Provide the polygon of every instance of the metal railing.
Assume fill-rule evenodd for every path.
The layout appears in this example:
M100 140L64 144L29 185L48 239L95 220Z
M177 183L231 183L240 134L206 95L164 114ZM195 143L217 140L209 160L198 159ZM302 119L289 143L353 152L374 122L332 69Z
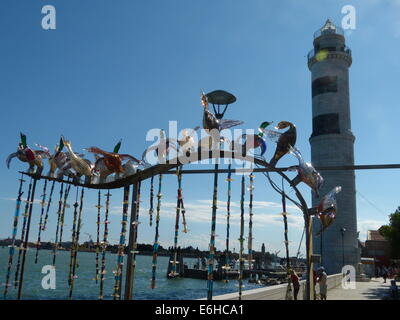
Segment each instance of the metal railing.
M314 39L319 37L319 36L331 34L336 34L344 36L344 31L341 27L335 26L335 28L333 29L326 29L320 30L322 29L317 30L314 34Z
M343 52L350 55L351 57L352 53L351 50L349 47L345 46L344 47L338 48L321 48L318 50L313 49L309 51L307 57L309 61L311 59L318 54L318 52L324 51L331 52Z

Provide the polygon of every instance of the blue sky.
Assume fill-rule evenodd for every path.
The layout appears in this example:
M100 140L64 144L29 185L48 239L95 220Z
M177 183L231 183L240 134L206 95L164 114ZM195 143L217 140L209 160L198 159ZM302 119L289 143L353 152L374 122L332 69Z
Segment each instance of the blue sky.
M244 120L243 128L256 128L263 120L286 120L294 122L298 129L298 147L308 161L310 157L309 137L312 131L310 74L307 65L306 55L312 47L313 34L329 18L340 25L343 5L353 5L356 10L356 30L346 31L347 45L353 50L353 64L350 70L350 85L352 129L356 137L355 156L357 164L397 163L399 158L397 130L400 113L398 106L400 61L400 1L329 1L325 0L249 1L187 1L179 0L127 1L83 0L57 1L2 0L0 4L0 38L3 44L0 53L1 160L16 149L20 131L26 132L30 146L36 143L53 147L61 134L71 140L76 151L94 145L110 150L119 139L123 139L122 151L139 157L150 143L145 140L147 130L154 128L167 128L169 119L177 121L179 129L201 125L202 109L199 98L200 90L224 89L236 95L237 101L228 111L226 118ZM366 231L387 223L387 215L399 205L396 170L357 171L356 179L358 219L361 240L365 239ZM183 185L190 233L180 236L181 244L206 249L209 242L212 190L212 176L184 176ZM256 175L255 184L254 248L258 250L264 241L268 250L283 250L283 229L279 197L268 187L263 175ZM0 169L0 238L10 236L17 189L17 171L27 167L15 160L8 171L4 162ZM172 245L177 184L176 177L168 176L164 180L160 239L162 245ZM147 213L149 190L147 181L143 183L141 221L138 242L153 243L154 229L149 227ZM87 232L95 238L96 226L95 191L90 191L87 198L82 238L87 241ZM217 249L223 249L226 190L225 177L221 175L217 232ZM290 208L290 251L295 255L302 231L302 217L296 209ZM111 239L119 239L122 193L114 190L112 198ZM233 184L233 246L238 250L240 179L236 178ZM44 31L41 27L41 8L48 3L54 5L57 11L57 30ZM56 211L55 206L50 213L49 228L41 237L45 240L54 239ZM35 240L40 209L36 206L32 222L31 241ZM69 235L72 222L72 209L66 212L66 229ZM296 164L295 158L287 157L280 164ZM302 189L310 202L310 191L302 185ZM270 143L267 158L275 149Z

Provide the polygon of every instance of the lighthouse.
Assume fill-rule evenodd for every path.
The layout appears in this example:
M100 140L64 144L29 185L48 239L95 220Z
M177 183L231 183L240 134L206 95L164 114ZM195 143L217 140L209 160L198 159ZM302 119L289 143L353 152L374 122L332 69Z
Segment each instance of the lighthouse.
M314 33L313 48L308 55L308 67L311 73L312 113L312 133L310 139L312 164L316 167L354 165L354 146L355 138L351 130L350 104L349 97L349 69L352 63L352 57L351 50L345 45L344 31L327 19L324 26ZM321 222L314 216L313 223L313 253L321 255L323 265L328 274L341 272L344 265L352 265L357 268L359 260L355 184L355 175L353 170L319 170L324 179L324 184L320 192L320 199L313 193L312 198L313 206L317 206L323 196L336 186L341 186L342 190L337 196L337 209L336 218L332 225L319 235L317 235L321 230Z

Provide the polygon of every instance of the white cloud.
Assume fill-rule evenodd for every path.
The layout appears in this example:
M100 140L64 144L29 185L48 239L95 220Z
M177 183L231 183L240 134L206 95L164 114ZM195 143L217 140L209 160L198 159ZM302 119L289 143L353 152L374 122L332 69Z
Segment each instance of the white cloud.
M281 204L273 202L253 201L253 215L254 227L261 227L270 224L281 225L283 219L280 213L281 211ZM186 219L188 223L210 223L212 208L212 200L197 200L185 203L186 215ZM288 220L289 225L300 228L303 228L303 219L301 214L299 214L300 210L293 206L288 206L289 211ZM164 217L169 218L175 218L176 212L176 202L163 202L160 214ZM231 202L231 212L230 223L233 225L240 225L240 202ZM217 213L217 223L226 223L226 202L222 201L218 201L217 204L218 208ZM246 200L245 205L245 220L248 221L248 203ZM148 211L148 207L142 207L140 211L147 215ZM122 212L122 207L112 207L114 208L118 208L118 213ZM267 209L269 212L265 212Z
M359 237L361 241L365 241L367 236L367 231L370 230L376 230L380 228L383 224L384 225L388 223L384 220L358 220L357 225L358 225L358 229L360 232Z
M253 217L255 227L262 227L266 225L273 225L282 226L283 220L283 218L281 214L255 214ZM289 213L287 216L288 222L288 227L294 227L302 230L304 226L304 221L303 216L302 216L298 214L293 214Z

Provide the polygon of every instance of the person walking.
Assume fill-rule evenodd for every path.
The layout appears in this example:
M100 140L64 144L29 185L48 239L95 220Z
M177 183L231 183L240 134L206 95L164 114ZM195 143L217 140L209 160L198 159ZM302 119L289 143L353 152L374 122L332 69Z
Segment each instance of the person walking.
M313 270L313 290L314 300L316 300L317 299L316 288L318 276L317 277L317 272L314 268Z
M396 284L396 280L391 280L390 293L390 297L394 300L398 300L399 295L398 294L398 288Z
M300 285L299 278L295 271L296 270L291 269L290 271L291 283L292 281L294 291L293 292L294 296L294 300L297 300L297 297L300 289Z
M375 278L379 278L381 273L381 271L379 266L376 266L375 271Z
M382 276L384 280L384 282L385 284L388 277L388 270L385 265L384 267L383 265L382 272Z
M321 266L318 270L318 277L317 282L319 283L321 300L327 300L327 275L325 271L324 267Z

